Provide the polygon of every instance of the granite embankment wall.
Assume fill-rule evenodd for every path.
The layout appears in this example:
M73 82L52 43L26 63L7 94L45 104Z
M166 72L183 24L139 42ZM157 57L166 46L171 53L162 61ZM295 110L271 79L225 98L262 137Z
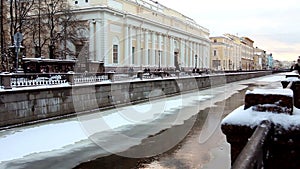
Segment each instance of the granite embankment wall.
M108 84L91 84L63 86L51 86L43 88L24 88L1 90L0 93L0 127L16 125L22 125L30 122L53 118L62 117L67 115L71 115L101 108L107 108L125 105L135 104L141 101L145 101L157 97L174 95L194 90L197 90L223 84L252 78L271 74L273 72L267 71L261 71L263 72L241 73L229 74L181 78L152 80L154 79L147 79L135 81L107 83Z

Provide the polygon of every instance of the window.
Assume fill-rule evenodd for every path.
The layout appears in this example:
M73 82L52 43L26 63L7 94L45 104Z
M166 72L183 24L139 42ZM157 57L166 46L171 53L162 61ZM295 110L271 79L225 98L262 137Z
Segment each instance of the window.
M213 56L217 56L217 51L215 50L214 49L213 53L214 51Z
M214 43L217 43L217 41L218 40L214 39Z
M85 0L86 3L88 3L88 0Z
M75 3L77 6L78 2L78 1L76 0Z
M118 63L118 45L113 45L113 63L116 63L114 64Z

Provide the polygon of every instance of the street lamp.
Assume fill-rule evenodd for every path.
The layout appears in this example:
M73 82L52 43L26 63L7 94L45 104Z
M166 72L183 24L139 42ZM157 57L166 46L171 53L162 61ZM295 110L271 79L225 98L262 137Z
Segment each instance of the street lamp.
M158 51L159 57L159 69L160 71L161 63L161 50Z
M53 35L54 27L54 5L52 1L51 0L51 4L50 2L49 5L51 8L51 12L50 16L51 22L50 34L50 38L49 53L50 59L54 59L54 33Z
M196 53L195 58L195 70L197 67L197 57L198 57Z

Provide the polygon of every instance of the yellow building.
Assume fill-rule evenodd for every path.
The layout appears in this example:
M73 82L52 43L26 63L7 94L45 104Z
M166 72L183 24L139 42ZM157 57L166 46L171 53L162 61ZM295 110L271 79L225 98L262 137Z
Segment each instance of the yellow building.
M210 52L209 30L197 24L191 18L187 17L180 13L151 0L68 0L72 6L73 10L80 20L88 22L88 26L86 29L86 45L88 45L89 59L93 61L103 61L106 67L114 69L122 67L139 67L183 69L189 70L195 67L202 68L209 68L210 59L209 50ZM75 44L73 49L76 50Z
M253 70L254 68L254 50L253 45L254 41L247 37L239 37L234 35L228 34L224 34L224 36L214 37L210 37L211 43L211 68L214 70Z
M241 64L241 46L238 40L236 39L238 38L232 35L230 37L228 33L223 36L217 37L211 37L211 68L214 70L240 70L242 65Z
M214 70L232 70L236 69L235 66L236 66L233 59L234 46L233 42L230 38L223 36L219 36L221 37L213 37L209 38L211 39L211 68Z

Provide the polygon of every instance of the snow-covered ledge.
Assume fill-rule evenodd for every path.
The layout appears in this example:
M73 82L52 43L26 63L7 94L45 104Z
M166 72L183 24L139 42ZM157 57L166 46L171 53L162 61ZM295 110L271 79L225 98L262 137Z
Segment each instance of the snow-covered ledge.
M284 129L288 130L296 126L300 126L300 109L294 108L293 115L283 114L279 114L271 112L261 112L255 111L251 108L244 110L244 109L243 105L235 110L227 116L222 120L222 125L230 125L247 126L251 128L254 128L259 125L262 121L267 120L271 122L275 125L279 125L283 127Z

